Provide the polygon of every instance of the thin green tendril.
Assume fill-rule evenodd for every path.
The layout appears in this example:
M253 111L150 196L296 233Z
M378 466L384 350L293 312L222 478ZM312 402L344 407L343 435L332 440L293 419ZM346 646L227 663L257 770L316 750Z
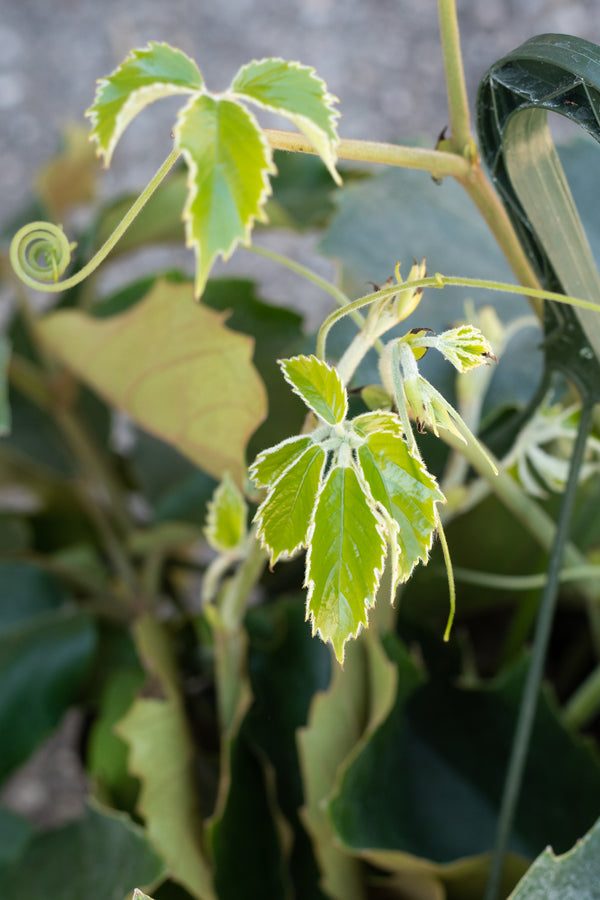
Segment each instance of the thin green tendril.
M69 242L61 226L46 222L36 221L22 227L14 236L10 246L10 258L13 269L19 278L31 288L45 292L59 292L70 289L84 280L101 264L147 202L178 159L179 151L174 149L167 158L142 193L138 197L114 231L90 261L78 272L63 281L59 280L70 263L72 252L76 245Z

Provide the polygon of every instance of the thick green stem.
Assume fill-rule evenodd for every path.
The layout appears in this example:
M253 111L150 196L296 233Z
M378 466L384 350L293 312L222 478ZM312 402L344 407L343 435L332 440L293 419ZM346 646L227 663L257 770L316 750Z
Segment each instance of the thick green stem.
M438 12L442 49L445 71L451 132L448 142L454 152L462 157L474 158L475 150L471 131L468 99L465 81L456 8L454 0L438 0Z
M421 170L429 172L436 177L452 176L457 177L467 177L470 169L469 161L453 153L417 147L406 146L366 140L340 139L336 149L339 159L380 164ZM280 130L266 129L265 134L271 146L276 149L315 155L317 152L312 144L301 134Z
M576 440L572 455L569 476L562 501L548 567L548 579L541 599L532 651L532 656L520 708L501 805L494 851L484 900L497 900L504 862L516 811L532 732L559 587L560 573L567 541L587 439L593 422L593 404L588 402L583 405Z

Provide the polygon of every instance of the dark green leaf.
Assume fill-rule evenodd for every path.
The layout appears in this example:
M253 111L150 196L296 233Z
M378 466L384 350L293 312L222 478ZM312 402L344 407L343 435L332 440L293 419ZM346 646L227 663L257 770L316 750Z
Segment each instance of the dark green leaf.
M37 565L27 563L2 561L0 565L0 596L3 600L0 604L0 635L5 633L10 627L58 609L69 600L59 581L52 575Z
M7 808L0 806L0 880L4 870L19 859L23 854L34 833L28 822Z
M164 872L164 865L149 845L141 829L135 825L124 815L90 807L83 818L58 829L37 835L26 847L20 858L0 872L0 894L4 900L22 900L42 897L46 900L105 900L121 900L138 885L151 888Z
M91 662L95 646L95 631L93 622L88 614L67 608L35 615L31 618L4 629L0 635L0 679L2 686L0 697L0 732L4 735L2 753L0 757L0 779L6 775L27 757L52 730L79 693L82 681Z

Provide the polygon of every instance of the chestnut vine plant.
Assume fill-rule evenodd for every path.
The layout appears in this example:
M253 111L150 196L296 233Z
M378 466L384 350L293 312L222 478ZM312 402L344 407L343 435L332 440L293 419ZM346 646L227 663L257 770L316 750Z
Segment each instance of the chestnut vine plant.
M100 80L88 116L97 153L107 167L126 128L151 103L176 94L183 100L173 128L173 151L93 259L72 275L66 275L74 247L61 227L42 222L25 225L14 237L9 254L16 274L31 289L57 293L76 287L97 269L180 158L187 168L183 216L186 244L195 254L195 306L189 297L170 308L159 290L119 317L95 320L78 310L64 309L37 318L23 298L22 310L47 370L55 375L59 361L143 427L160 435L220 481L208 506L205 538L216 553L203 578L202 603L215 645L216 693L222 732L222 778L215 819L226 815L226 787L236 756L234 737L250 701L242 675L247 649L241 625L249 599L265 568L305 551L304 582L307 621L343 666L349 644L381 614L373 608L394 605L399 588L428 557L437 536L447 568L450 608L444 639L449 640L456 606L454 576L442 518L469 508L483 492L495 492L546 548L552 540L553 523L525 492L541 495L541 479L554 490L565 488L565 463L540 448L544 441L572 439L577 407L545 405L537 432L534 418L502 464L476 438L479 406L489 379L481 372L466 390L460 383L465 374L493 365L504 341L498 321L488 312L489 338L481 321L463 322L436 334L424 323L410 324L424 291L456 286L524 294L535 304L546 299L598 312L598 304L542 289L501 203L483 172L471 132L453 0L439 0L439 12L449 100L450 130L434 150L338 138L336 100L313 69L275 57L251 62L239 69L227 90L213 94L192 58L161 41L133 51L113 73ZM338 158L425 170L439 180L452 175L472 198L520 282L514 285L438 273L429 276L423 259L403 279L399 264L388 283L355 300L298 264L250 244L255 223L263 223L276 172L274 149L318 155L339 187ZM249 437L264 416L264 389L249 362L250 345L226 334L221 318L202 310L202 297L216 258L228 259L240 243L320 285L339 305L323 322L313 351L278 360L282 378L306 407L302 430L260 451L247 469L242 456ZM168 726L185 741L184 710L159 625L149 614L143 586L100 509L92 510L129 599L138 649L160 684L173 718ZM200 900L221 896L214 860L219 852L218 827L213 828L213 864L187 846L193 840L185 825L175 840L158 820L151 785L143 795L142 810L151 821L152 840L173 879ZM214 419L202 418L202 431L215 427L221 453L194 426L198 406L206 402L193 391L169 400L170 375L181 361L202 353L221 352L227 360L211 384ZM145 778L148 749L136 738L157 714L156 702L145 699L118 726L131 747L133 772ZM346 893L341 848L316 849L327 897L366 897L355 885ZM421 453L418 435L427 431L446 443L454 453L445 482L451 503ZM112 480L63 406L57 419L86 466L111 494ZM439 354L459 372L455 406L420 371L424 354ZM380 383L361 388L362 411L352 414L348 397L358 367L373 349L378 354ZM396 882L403 896L424 896L445 874L422 867ZM335 364L327 354L329 330L345 316L355 321L357 332ZM52 402L28 368L15 360L8 372L15 384L45 405ZM267 111L287 119L300 133L261 128L254 112ZM311 829L326 842L328 832L315 801L305 815ZM598 440L589 443L586 476L597 468ZM480 476L473 489L459 483L469 466ZM127 522L128 515L115 491L115 516ZM384 662L373 657L373 679L383 678ZM384 851L364 858L386 869ZM501 837L495 850L501 873L505 848ZM488 888L490 900L501 890L498 880ZM523 486L510 474L516 466ZM375 712L372 728L385 717ZM249 504L257 506L249 525Z

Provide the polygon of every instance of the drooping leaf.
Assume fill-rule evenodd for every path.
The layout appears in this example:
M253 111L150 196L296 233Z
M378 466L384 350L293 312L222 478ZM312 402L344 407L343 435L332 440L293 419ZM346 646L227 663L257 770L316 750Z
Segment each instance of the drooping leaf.
M331 640L338 660L343 662L344 644L349 638L356 636L361 626L367 626L367 609L373 605L383 566L386 549L386 543L382 527L353 468L335 465L330 471L319 495L308 539L308 551L306 567L307 601L307 614L311 619L314 633L318 631L324 641Z
M243 495L232 480L227 472L208 505L207 522L205 530L206 539L213 548L221 552L226 552L240 546L247 534L247 505Z
M245 99L292 121L306 136L320 155L336 183L340 184L341 180L335 168L337 142L336 121L340 114L333 109L337 99L328 93L325 84L312 68L278 58L270 58L252 62L242 67L234 78L231 89Z
M134 629L137 650L158 691L165 699L138 699L114 729L129 745L129 770L142 781L138 804L150 840L167 864L172 879L182 885L198 900L215 900L211 867L204 850L197 774L195 749L180 691L180 674L168 633L155 617L149 615L139 618Z
M369 735L386 717L394 701L397 676L396 666L390 663L378 641L350 643L346 651L344 668L335 668L328 691L315 695L307 723L298 733L298 750L302 767L305 801L302 818L312 838L322 874L322 885L328 896L341 900L359 900L367 894L360 862L344 851L336 840L326 805L337 781L342 767L356 754Z
M521 665L492 684L479 688L459 688L439 678L401 694L402 676L398 678L399 694L394 708L339 780L337 792L329 807L336 833L347 849L386 871L425 870L436 872L456 896L479 900L483 893L505 775L506 760L522 694L525 667ZM543 693L539 698L533 735L505 875L507 893L523 873L527 858L535 857L548 843L563 852L596 820L600 793L600 767L592 748L570 734L560 721L553 703Z
M315 691L325 690L330 680L331 656L327 647L312 638L304 620L304 597L300 592L255 607L246 615L245 624L249 635L248 666L254 702L246 717L245 731L254 746L258 746L273 768L278 806L293 830L294 837L288 860L289 871L295 896L304 900L325 900L317 885L320 878L310 840L299 818L299 809L303 803L304 787L299 768L297 741L298 728L306 724L309 708Z
M549 847L536 860L510 896L509 900L536 900L540 897L549 900L595 900L600 882L600 819L591 830L570 851L557 858Z
M204 85L201 74L194 62L182 52L164 43L150 42L146 48L133 50L123 63L108 77L99 79L94 102L85 114L92 122L91 138L97 143L99 155L103 157L105 166L109 165L116 144L127 126L144 107L158 99L176 94L196 93L202 90Z
M0 334L0 436L8 434L11 426L11 422L8 389L8 366L10 355L10 346L6 337Z
M264 206L270 193L269 175L275 172L271 150L255 118L238 103L230 99L200 95L192 98L180 112L174 131L176 147L181 151L188 165L188 196L184 210L187 246L193 248L196 256L196 295L202 294L212 263L218 254L227 260L239 242L248 243L254 220L265 221Z
M368 435L364 445L359 448L358 455L363 472L375 500L381 503L399 527L396 536L399 553L396 581L406 581L419 561L426 562L433 538L437 520L435 507L437 502L444 502L444 497L435 480L426 470L422 464L411 456L403 438L392 432L377 431Z
M112 403L124 411L143 427L170 443L217 479L229 470L237 483L242 483L244 468L244 451L248 438L265 416L264 388L250 361L252 340L232 332L224 326L222 316L194 303L189 285L177 285L162 281L157 283L144 300L122 315L98 320L77 311L61 311L45 317L39 325L44 338L59 358Z
M261 452L249 468L249 474L257 487L268 487L274 484L283 474L289 468L302 456L313 442L311 437L307 435L297 435Z
M320 446L311 443L304 452L276 481L256 513L257 532L263 546L270 550L272 566L283 555L290 555L300 547L306 545L307 536L326 460L326 453Z
M285 378L294 390L303 400L309 408L325 422L330 425L342 422L347 413L348 403L346 391L337 370L313 355L294 357L280 362L281 368Z
M0 871L0 894L4 900L22 900L26 898L43 898L49 900L103 900L110 898L121 900L139 884L150 888L164 875L164 864L150 846L142 830L125 815L91 806L82 818L55 830L39 833L25 846L23 854L11 865Z

